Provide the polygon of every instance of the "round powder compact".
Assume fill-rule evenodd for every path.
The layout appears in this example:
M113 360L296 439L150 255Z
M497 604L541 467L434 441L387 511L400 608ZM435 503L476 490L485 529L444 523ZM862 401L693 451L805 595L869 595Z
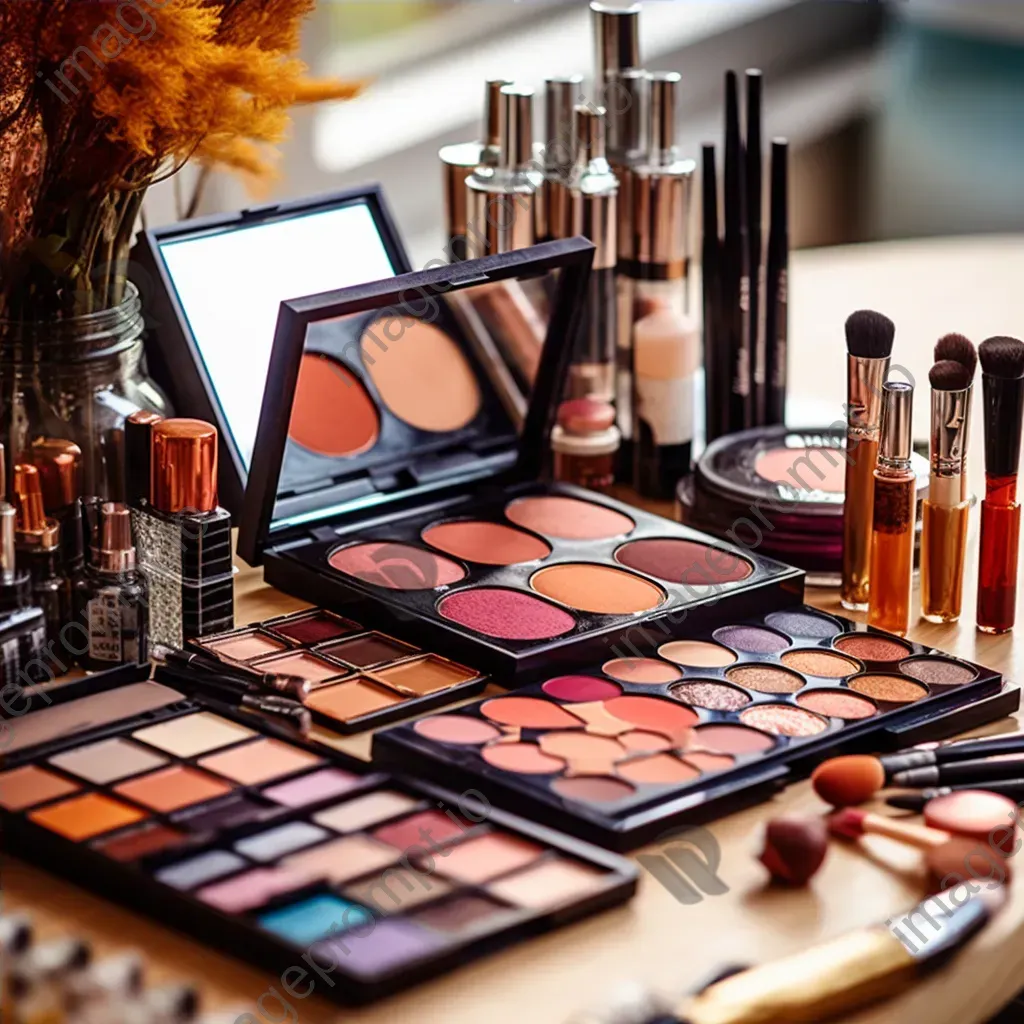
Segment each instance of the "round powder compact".
M802 707L824 716L837 718L847 721L852 721L873 717L879 710L871 700L844 690L834 689L810 689L796 697L796 701Z
M689 705L717 711L737 711L751 703L751 698L738 688L721 682L696 679L676 684L670 688L670 695Z
M978 676L977 671L969 666L949 659L927 656L904 660L899 666L902 673L928 685L937 686L958 686L973 682Z
M730 669L725 675L732 682L758 692L774 694L792 694L803 688L805 681L802 677L788 670L769 665L745 665Z
M678 668L663 661L651 658L620 658L606 662L602 667L602 671L607 675L622 682L644 685L656 685L668 683L682 678L682 673Z
M462 580L466 574L465 570L455 562L424 549L396 542L364 542L337 549L329 557L328 562L336 571L374 585L394 590L426 590L449 585Z
M741 721L748 725L776 735L798 738L805 738L820 734L828 729L828 721L818 715L798 707L768 704L751 707L740 713Z
M851 678L848 683L849 688L880 702L899 704L913 703L928 696L927 686L906 678L894 675L868 674Z
M736 662L737 658L736 654L719 644L703 641L680 640L664 644L658 650L658 654L669 661L685 667L704 668L715 668L726 667Z
M426 543L455 557L480 564L504 566L542 559L549 555L552 548L546 542L528 533L503 524L480 521L457 521L435 524L423 530L421 536Z
M438 605L438 612L443 618L488 636L512 640L534 640L549 639L568 633L576 624L575 619L566 611L530 595L502 588L477 588L461 591L444 597Z
M723 627L714 633L714 638L719 642L742 652L767 655L779 653L790 646L790 640L778 633L761 627L740 625Z
M519 498L509 503L505 510L506 517L517 525L544 535L562 539L577 540L603 540L629 533L635 526L634 521L626 515L605 506L579 499L552 495Z
M843 631L841 625L832 618L805 610L788 610L772 613L765 618L767 624L791 636L815 639L830 639Z
M834 641L834 646L839 650L853 657L868 661L883 662L898 661L904 658L911 652L907 645L892 637L869 633L856 633L843 636Z
M818 648L788 651L781 656L781 662L789 668L807 675L823 678L839 679L847 677L861 670L862 666L857 662L830 651Z
M665 581L682 585L714 587L741 581L752 575L754 567L747 560L730 551L689 540L652 538L629 542L618 549L613 557L621 564Z

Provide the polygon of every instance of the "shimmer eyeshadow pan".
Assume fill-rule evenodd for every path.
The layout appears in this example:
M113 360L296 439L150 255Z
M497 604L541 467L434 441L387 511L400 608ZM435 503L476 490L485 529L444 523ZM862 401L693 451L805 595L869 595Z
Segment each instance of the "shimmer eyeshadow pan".
M851 689L879 701L894 703L911 703L922 699L928 695L927 687L918 682L897 675L869 674L851 678L848 684Z
M853 674L861 669L861 664L832 652L817 648L787 651L780 658L785 666L803 674L817 677L837 679L844 678Z
M903 661L900 665L901 672L921 682L935 686L960 686L974 681L978 676L977 670L968 665L945 658L933 657L918 657Z
M778 653L790 646L788 639L772 630L751 626L730 626L717 630L714 635L717 641L736 650L747 653L765 655Z
M740 688L711 680L691 680L674 685L670 691L673 696L685 703L711 710L724 711L736 711L751 703L751 698Z
M906 657L910 652L908 645L897 639L888 635L871 633L861 633L841 637L834 641L834 646L844 653L861 660L883 662L898 661Z
M838 622L826 616L804 610L786 610L768 615L765 620L768 625L790 636L820 640L829 639L842 632L842 628Z

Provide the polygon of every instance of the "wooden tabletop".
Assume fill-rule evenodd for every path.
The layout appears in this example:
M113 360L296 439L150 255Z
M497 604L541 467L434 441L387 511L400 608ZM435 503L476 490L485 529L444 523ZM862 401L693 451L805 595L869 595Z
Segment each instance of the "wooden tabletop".
M377 1006L358 1011L335 1007L315 997L292 1002L292 1016L270 994L258 1010L257 1002L272 985L286 998L278 980L8 856L2 862L3 909L29 909L47 931L70 930L92 939L101 951L134 946L146 955L157 978L201 979L207 1008L251 1013L254 1023L300 1020L309 1024L481 1024L557 1024L610 998L621 985L638 982L664 994L678 993L725 964L763 962L907 910L925 894L917 854L881 839L858 846L833 844L823 870L805 890L782 890L767 885L765 872L755 858L766 818L785 812L819 813L826 809L806 783L796 784L768 803L713 823L709 828L722 851L719 875L729 892L690 905L680 904L651 877L643 877L639 894L630 904L495 955ZM824 424L841 418L845 387L842 324L847 312L865 305L883 310L898 323L894 362L902 363L922 385L915 422L919 437L927 431L926 383L932 345L939 335L956 329L977 342L992 334L1020 333L1020 283L1024 278L1024 237L892 243L797 253L792 260L792 396L812 396ZM1001 916L946 968L896 999L844 1019L850 1024L936 1021L979 1024L997 1012L1024 984L1024 889L1018 888ZM993 667L1016 680L1024 657L1024 640L978 635L973 626L977 516L972 520L963 623L954 627L914 624L911 638ZM241 624L299 608L302 604L263 585L261 574L243 567L236 586L237 621ZM970 460L973 489L981 482L982 449L977 415ZM809 590L808 602L838 611L834 592ZM366 757L368 738L355 736L336 745ZM986 731L1014 730L1009 720Z

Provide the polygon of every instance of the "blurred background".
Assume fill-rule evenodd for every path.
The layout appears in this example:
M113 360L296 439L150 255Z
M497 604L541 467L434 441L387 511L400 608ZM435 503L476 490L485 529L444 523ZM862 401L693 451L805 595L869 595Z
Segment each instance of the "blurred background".
M792 240L795 248L870 240L1024 230L1024 3L1015 0L646 0L642 22L642 52L648 68L678 70L683 76L679 125L684 156L698 157L700 141L722 139L722 72L727 68L762 67L766 76L766 136L785 135L792 141ZM534 134L542 132L542 79L551 73L592 73L591 31L586 0L322 0L306 31L303 55L316 73L371 79L368 89L354 101L298 112L270 198L289 198L374 181L383 183L416 266L438 256L442 245L441 174L436 152L441 145L479 137L484 78L502 74L538 88ZM269 197L252 197L238 181L218 176L205 191L199 213L243 207ZM176 219L173 192L167 185L153 196L147 211L151 225Z

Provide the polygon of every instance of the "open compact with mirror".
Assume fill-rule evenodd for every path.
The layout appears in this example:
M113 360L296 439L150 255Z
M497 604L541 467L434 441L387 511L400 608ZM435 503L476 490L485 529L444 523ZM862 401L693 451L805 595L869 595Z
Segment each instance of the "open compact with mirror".
M544 671L602 658L637 626L655 622L691 628L799 603L804 589L802 572L590 491L542 481L555 414L589 276L593 247L583 239L571 239L288 302L281 307L240 528L238 553L252 564L264 564L266 580L286 592L489 673L502 685L519 685Z

